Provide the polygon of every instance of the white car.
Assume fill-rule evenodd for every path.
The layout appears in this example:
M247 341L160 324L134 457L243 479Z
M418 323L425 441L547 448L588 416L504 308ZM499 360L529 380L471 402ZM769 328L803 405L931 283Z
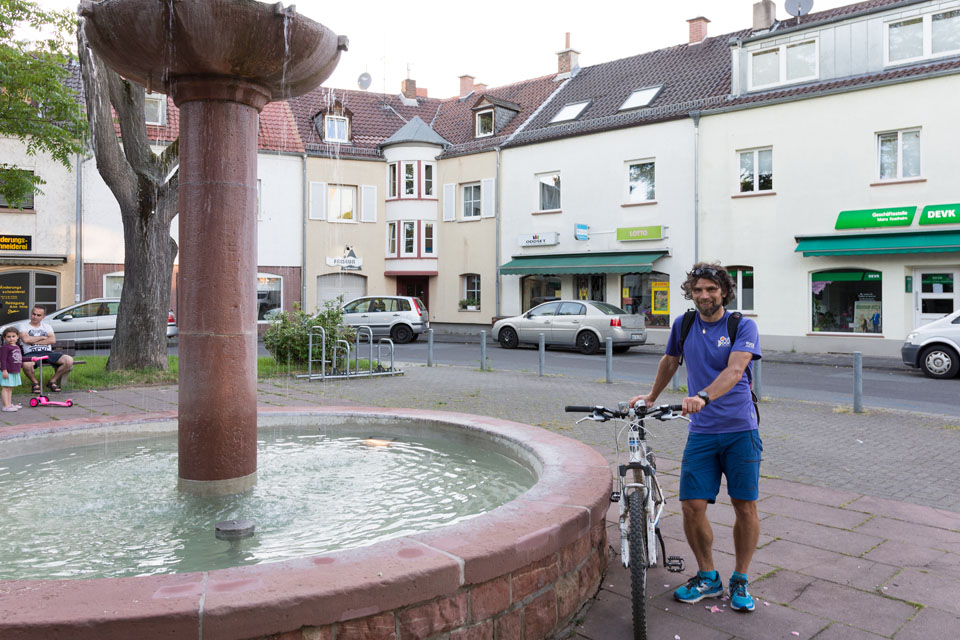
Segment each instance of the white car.
M921 369L928 377L941 379L955 377L960 371L960 309L940 319L918 328L907 335L906 341L901 349L902 360L905 365Z
M520 316L501 319L493 325L492 336L504 348L513 348L521 344L539 345L539 334L543 332L546 345L575 347L585 354L597 353L604 346L606 337L612 338L613 351L619 353L627 351L630 347L645 344L647 337L644 315L630 314L620 308L606 302L578 300L555 300L536 306Z
M369 326L374 338L388 336L396 343L402 344L414 341L430 327L428 311L420 298L405 296L365 296L346 303L342 306L344 324L352 327Z
M112 341L116 330L117 314L120 302L120 298L98 298L79 303L53 312L44 319L52 328L58 341L72 340L79 344L108 343ZM178 329L173 312L169 310L167 320L167 338L178 335Z

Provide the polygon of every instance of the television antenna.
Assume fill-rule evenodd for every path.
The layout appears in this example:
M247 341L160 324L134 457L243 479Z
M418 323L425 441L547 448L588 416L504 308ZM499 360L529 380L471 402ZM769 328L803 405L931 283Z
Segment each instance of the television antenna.
M813 0L785 0L785 8L787 13L797 18L799 24L801 16L807 15L810 11L813 5Z

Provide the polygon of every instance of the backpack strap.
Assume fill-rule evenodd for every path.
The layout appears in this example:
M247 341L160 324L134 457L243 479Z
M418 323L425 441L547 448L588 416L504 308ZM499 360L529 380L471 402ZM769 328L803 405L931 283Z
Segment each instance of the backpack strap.
M734 312L731 312L727 319L727 323L728 335L732 346L735 342L739 324L742 318L742 313L738 311Z
M679 345L680 357L679 364L683 366L684 358L684 354L683 349L685 340L689 333L696 316L697 312L694 308L686 311L682 319Z

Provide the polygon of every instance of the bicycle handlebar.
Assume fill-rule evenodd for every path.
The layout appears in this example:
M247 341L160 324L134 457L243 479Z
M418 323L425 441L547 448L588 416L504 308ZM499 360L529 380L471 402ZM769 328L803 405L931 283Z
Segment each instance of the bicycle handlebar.
M595 406L569 405L565 407L565 412L586 413L591 413L593 420L606 421L612 418L629 418L634 417L638 418L651 417L660 420L664 420L675 412L682 412L682 405L678 404L672 405L665 404L648 408L642 405L621 411L609 409L599 405Z

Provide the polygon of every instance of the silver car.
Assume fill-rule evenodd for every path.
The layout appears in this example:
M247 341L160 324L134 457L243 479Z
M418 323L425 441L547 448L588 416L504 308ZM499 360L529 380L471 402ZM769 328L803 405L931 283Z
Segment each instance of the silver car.
M396 343L407 343L416 340L419 335L429 329L428 311L420 298L404 296L367 296L347 302L342 308L344 324L352 327L369 326L374 337L389 337Z
M621 353L633 346L645 344L647 336L644 316L636 314L630 314L618 307L604 302L575 300L558 300L544 303L519 316L499 320L493 325L492 336L503 348L513 348L521 344L539 344L539 334L543 332L545 344L561 346L576 347L585 354L597 353L605 343L606 338L612 338L614 352Z
M44 319L52 328L58 341L63 340L73 340L79 344L107 343L112 341L116 330L117 315L120 302L120 298L98 298L79 303L53 312ZM178 329L173 312L168 313L167 338L178 335Z

